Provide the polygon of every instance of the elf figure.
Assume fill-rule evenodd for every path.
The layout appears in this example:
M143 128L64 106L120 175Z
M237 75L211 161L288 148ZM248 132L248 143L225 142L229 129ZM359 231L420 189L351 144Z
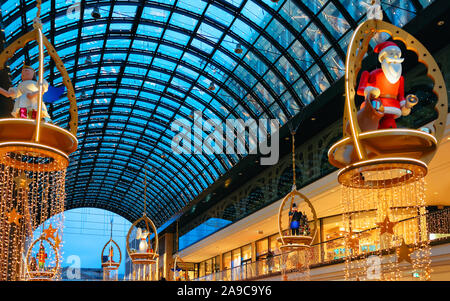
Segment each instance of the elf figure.
M114 262L113 258L114 254L113 247L111 244L109 252L109 262Z
M12 87L7 90L0 88L0 94L6 97L15 98L15 103L11 115L16 118L27 118L36 119L38 106L38 98L39 88L34 69L29 66L24 65L22 69L21 78L22 82L16 87ZM42 103L42 117L45 121L49 121L50 117L43 101ZM44 79L43 82L43 93L47 92L49 83Z
M45 267L45 262L47 258L47 254L41 240L39 251L36 257L37 259L39 271L43 271Z
M362 131L380 129L397 128L395 120L401 116L405 116L409 115L413 106L417 104L418 100L415 95L408 95L405 99L404 92L404 79L402 75L402 64L403 60L401 50L394 42L387 41L377 45L373 51L378 54L378 59L382 67L370 72L364 71L361 76L357 94L365 97L365 101L362 103L360 112L358 112L358 120Z

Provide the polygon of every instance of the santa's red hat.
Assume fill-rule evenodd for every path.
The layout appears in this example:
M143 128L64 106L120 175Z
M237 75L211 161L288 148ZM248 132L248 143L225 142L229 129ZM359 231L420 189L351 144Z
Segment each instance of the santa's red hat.
M391 48L394 47L399 49L400 51L400 47L395 43L391 41L386 41L377 45L374 49L375 54L376 53L379 53L379 58L380 60L384 53L387 48Z
M391 46L394 46L398 48L400 47L395 43L391 41L386 41L379 44L374 48L374 52L377 53L379 53L384 49Z

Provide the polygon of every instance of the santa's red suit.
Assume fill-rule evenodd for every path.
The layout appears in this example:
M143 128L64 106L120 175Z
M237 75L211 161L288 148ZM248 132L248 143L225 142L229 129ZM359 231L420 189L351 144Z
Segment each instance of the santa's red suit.
M365 71L361 74L360 83L358 87L357 94L365 97L364 92L367 86L377 87L380 91L380 95L376 100L380 101L382 106L384 107L384 115L379 124L379 129L396 128L396 124L395 119L403 115L401 109L405 104L404 87L404 79L402 75L397 82L393 84L389 82L381 68L379 68L371 72ZM375 49L375 52L379 52L382 46L389 46L393 42L385 42L386 45L380 45L379 49ZM361 106L361 110L366 105L364 101Z

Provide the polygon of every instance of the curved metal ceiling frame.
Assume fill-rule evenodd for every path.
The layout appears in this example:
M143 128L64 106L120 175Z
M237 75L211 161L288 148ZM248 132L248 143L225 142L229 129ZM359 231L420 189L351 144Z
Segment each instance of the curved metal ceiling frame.
M181 188L177 183L175 189L170 188L174 192L188 188L190 193L192 188L197 193L211 182L204 175L205 171L213 182L216 177L213 176L211 167L218 176L224 173L214 165L217 160L225 172L229 168L220 155L212 159L207 156L197 160L203 168L196 164L191 164L198 174L192 171L177 173L174 163L183 164L174 156L165 152L161 145L167 145L163 138L171 139L167 136L167 125L177 116L186 116L180 108L194 109L185 100L190 97L202 105L222 120L224 116L208 102L215 100L224 106L229 114L240 117L236 108L240 105L248 115L254 118L262 111L255 111L243 100L249 94L268 117L274 117L270 107L275 104L288 119L293 115L282 102L281 95L290 95L299 107L305 107L294 87L275 65L282 57L294 68L298 75L296 81L302 80L315 98L319 94L307 74L307 70L316 64L327 80L331 84L335 81L322 58L333 48L341 61L345 56L337 41L346 35L342 34L336 39L317 16L331 3L350 25L348 32L354 29L358 20L353 19L339 0L324 1L321 8L315 13L300 0L291 0L309 19L303 30L298 30L279 13L286 1L276 9L261 1L258 6L271 15L263 28L245 16L242 11L249 0L243 0L238 8L223 0L208 0L202 14L192 12L177 6L177 0L172 5L141 0L129 1L80 1L80 22L56 28L56 19L62 16L70 5L55 9L56 0L49 0L51 6L49 12L42 15L43 24L50 23L50 38L54 44L55 38L67 32L78 30L77 38L58 44L57 51L75 46L73 82L94 79L93 87L83 86L76 90L93 90L90 104L86 124L80 132L83 136L79 150L73 157L78 164L69 166L69 170L76 168L75 175L68 177L69 182L78 180L79 173L89 172L87 187L92 181L97 160L102 150L112 150L112 157L116 156L121 147L112 148L96 146L98 153L91 164L84 165L80 160L88 153L85 147L93 137L106 138L110 136L106 131L113 128L107 126L111 118L128 115L111 111L113 107L122 107L115 104L116 98L126 98L120 92L120 88L132 88L138 91L137 96L127 98L136 100L130 109L138 108L150 114L145 125L132 123L130 114L124 124L138 127L142 132L123 128L118 138L120 143L129 144L123 138L132 133L144 139L149 128L160 135L151 146L147 156L138 153L139 144L129 145L134 149L128 154L136 156L125 161L122 170L112 170L112 161L107 164L106 170L118 175L118 181L129 172L126 167L132 163L141 167L135 175L134 180L140 176L144 165L159 152L164 153L172 160L168 166L154 165L160 173L169 178L174 175L183 185L190 181L188 175L195 177L201 176L203 181ZM135 40L153 40L149 36L136 34L139 23L163 28L160 38L154 38L157 46L148 65L143 68L147 70L144 78L138 78L137 74L125 72L125 64L120 60L105 61L105 54L118 50L106 47L107 40L128 38L130 42L130 47L119 52L126 53L126 62L131 53L142 53L146 55L153 52L131 49ZM244 61L244 56L238 56L223 46L222 42L227 36L238 42L254 54L267 68L263 74L273 73L285 89L281 94L277 93L258 71ZM321 54L317 54L301 35L313 23L322 33L330 45L328 49ZM25 13L34 8L34 1L26 4L25 0L20 0L20 9L6 19L5 26L20 17L22 24L11 36L15 37L29 29ZM287 50L298 40L315 61L304 70ZM270 35L266 30L275 19L295 38L285 48L279 41ZM102 129L96 129L96 133L101 132L98 136L90 135L87 126L97 115L93 110L98 107L108 107L108 118L104 120ZM192 78L175 69L171 70L154 66L153 62L156 57L175 63L176 67L181 65L199 74L196 78ZM226 26L219 21L205 15L209 4L218 7L233 16L233 20ZM231 108L221 96L210 91L198 82L202 76L219 86L218 91L224 90L237 104ZM170 76L168 81L157 81L165 88L157 94L155 90L144 87L146 82L157 80L147 77L152 69ZM85 10L95 5L110 6L108 16L97 20L84 20ZM252 28L257 34L253 41L249 42L232 30L233 25L238 19ZM142 17L144 7L161 8L169 14L165 22L153 21ZM116 74L117 84L112 86L110 81L100 82L101 66L120 65L120 71ZM174 12L196 20L195 29L189 30L169 23ZM262 37L278 51L278 58L272 62L255 44ZM137 99L142 92L148 92L159 96L156 101L145 100L149 103L157 102L154 110L137 106ZM136 12L131 21L115 16L114 6L136 6ZM82 30L92 24L107 23L104 35L97 37L93 35L82 37ZM213 41L196 32L202 24L207 24L221 32L220 39ZM163 39L167 30L171 30L191 37L186 45L171 42ZM97 90L115 89L116 93L104 93L110 100L109 106L101 105L97 106L94 101ZM98 65L78 67L80 58L100 52L100 59ZM81 41L91 42L96 39L103 41L103 47L93 51L80 52ZM162 45L173 47L182 51L182 55L178 58L158 53L158 49ZM232 60L234 67L230 70L214 58L215 51L221 51ZM119 24L132 23L131 34L118 33L110 29L110 24ZM235 72L239 66L256 79L256 83L249 86ZM206 62L199 68L181 60L186 52ZM270 95L272 103L267 106L255 91L259 83ZM208 53L190 45L194 38L212 47L212 52ZM231 79L245 92L243 98L236 94L225 84ZM187 91L172 84L173 77L181 78L190 85ZM221 81L206 71L212 66L227 76ZM206 101L191 92L196 87L212 98ZM142 85L125 85L121 83L126 78L142 80ZM165 217L173 215L179 207L186 205L174 201L173 208L165 213ZM96 69L95 76L77 76L77 71ZM171 117L160 115L155 109L160 106L174 113ZM156 198L169 208L174 198L173 194L171 198ZM54 66L50 65L50 76L51 84L57 75ZM163 97L175 102L179 107L165 106ZM25 59L30 59L28 46L16 56L24 55ZM149 193L153 197L157 197L161 190L151 188ZM99 189L108 185L107 174L101 181ZM63 104L50 105L55 112L63 108ZM169 93L168 89L181 92L184 97ZM418 11L422 8L417 0L412 1ZM232 167L235 162L234 157L227 157ZM62 118L62 110L55 116L55 120ZM129 191L132 186L121 183L127 187L124 191ZM69 62L72 56L64 58L65 62ZM162 130L152 124L166 127ZM148 141L155 141L154 137L149 137ZM149 180L155 181L156 174ZM188 163L190 158L182 157ZM87 197L91 193L84 191ZM164 182L158 181L162 187ZM168 118L169 122L161 121ZM134 65L128 61L127 65ZM138 194L134 200L139 199Z

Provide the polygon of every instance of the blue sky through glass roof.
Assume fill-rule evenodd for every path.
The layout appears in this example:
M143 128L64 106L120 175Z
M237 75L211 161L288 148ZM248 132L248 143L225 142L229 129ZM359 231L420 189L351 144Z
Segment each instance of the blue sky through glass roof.
M145 7L139 7L139 2L86 1L77 11L73 1L55 0L55 7L48 1L43 1L41 17L45 34L55 46L66 66L76 89L79 113L79 150L72 155L67 178L67 204L111 200L118 212L129 212L126 208L139 199L140 193L134 192L132 188L143 190L144 164L148 170L147 182L152 183L148 189L149 209L157 224L162 224L191 201L241 159L243 155L176 155L171 151L170 142L175 134L169 127L175 118L184 118L192 123L192 111L201 111L206 117L223 119L230 118L277 118L282 125L344 75L344 55L352 29L365 17L365 1L337 0L281 0L277 3L267 0L190 1L186 0L146 1ZM30 28L36 10L34 1L18 0L5 0L1 7L7 44L12 42ZM416 8L407 0L385 0L382 5L388 18L395 18L394 24L402 26L415 17ZM22 61L27 60L37 68L36 42L18 52L10 62L13 84L18 83ZM63 99L50 106L54 122L64 127L68 126L68 100ZM46 77L55 87L62 84L60 73L50 64L46 71ZM101 18L95 20L91 15L95 3L99 3ZM432 1L419 0L424 7ZM234 52L239 45L243 53ZM213 82L215 90L208 89ZM140 203L133 206L139 211Z

